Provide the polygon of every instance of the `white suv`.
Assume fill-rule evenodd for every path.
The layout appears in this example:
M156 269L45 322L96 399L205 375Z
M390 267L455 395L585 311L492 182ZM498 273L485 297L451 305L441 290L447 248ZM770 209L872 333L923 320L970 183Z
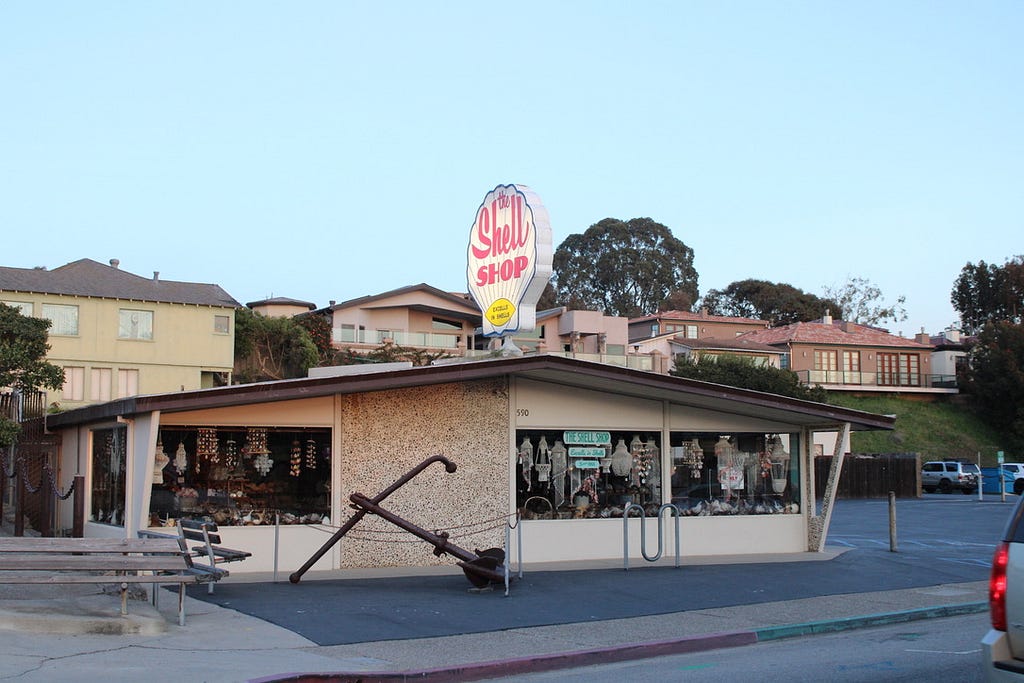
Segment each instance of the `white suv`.
M921 473L921 479L922 489L929 494L938 490L943 493L950 493L955 489L959 489L965 494L971 494L977 492L980 476L980 470L976 464L953 461L933 461L924 463Z
M989 586L989 597L991 628L981 641L986 681L1024 681L1024 519L1024 496L1018 503L994 555Z
M1024 464L1020 463L1004 463L1001 467L1006 476L1006 485L1013 484L1007 488L1012 488L1013 494L1021 495L1024 491Z

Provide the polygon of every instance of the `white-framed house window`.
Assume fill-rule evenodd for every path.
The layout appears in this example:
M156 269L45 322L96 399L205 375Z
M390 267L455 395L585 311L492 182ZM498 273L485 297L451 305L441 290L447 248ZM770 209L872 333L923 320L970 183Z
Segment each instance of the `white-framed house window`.
M33 317L33 302L28 302L4 300L0 302L10 307L17 309L22 316Z
M118 397L125 397L134 396L139 394L139 369L118 369Z
M112 371L110 368L92 368L90 371L89 396L91 401L109 401L111 397Z
M153 311L134 309L119 309L119 321L118 338L122 339L151 341L153 337Z
M217 314L214 317L214 332L218 334L230 334L230 316Z
M84 397L85 367L78 367L70 366L64 368L64 374L65 378L62 393L62 399L72 401L83 401Z
M53 336L77 336L79 332L79 307L74 305L50 304L42 303L42 317L49 319L52 323L48 333Z

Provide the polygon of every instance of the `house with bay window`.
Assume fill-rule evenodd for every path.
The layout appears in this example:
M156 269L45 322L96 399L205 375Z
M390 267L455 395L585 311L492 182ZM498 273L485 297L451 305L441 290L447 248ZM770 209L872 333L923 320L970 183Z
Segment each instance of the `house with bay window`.
M802 322L745 334L741 339L771 346L785 352L784 360L806 385L820 385L830 391L847 391L881 393L956 393L956 388L937 380L931 365L933 347L930 343L904 338L878 328L833 319L830 315L825 315L820 321Z
M48 361L65 369L65 382L62 392L48 395L48 403L70 408L136 395L191 390L228 384L232 373L234 352L234 310L241 306L218 285L164 280L155 272L150 279L120 269L118 259L111 259L108 266L86 258L53 269L0 267L0 302L19 309L23 315L50 319Z

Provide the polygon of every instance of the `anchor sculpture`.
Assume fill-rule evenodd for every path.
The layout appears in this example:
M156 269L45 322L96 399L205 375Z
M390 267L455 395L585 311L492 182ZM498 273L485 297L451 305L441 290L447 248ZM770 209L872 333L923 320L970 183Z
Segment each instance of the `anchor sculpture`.
M457 465L443 456L437 455L426 459L397 480L390 486L372 498L358 492L352 493L349 497L354 514L306 563L289 577L290 583L298 583L305 572L314 564L367 514L373 514L426 541L434 546L434 555L450 554L459 560L456 564L461 567L469 580L475 587L482 588L491 583L504 582L505 574L497 569L504 563L505 553L500 547L470 552L450 542L447 532L430 532L381 507L381 502L435 461L443 463L448 473L455 473Z

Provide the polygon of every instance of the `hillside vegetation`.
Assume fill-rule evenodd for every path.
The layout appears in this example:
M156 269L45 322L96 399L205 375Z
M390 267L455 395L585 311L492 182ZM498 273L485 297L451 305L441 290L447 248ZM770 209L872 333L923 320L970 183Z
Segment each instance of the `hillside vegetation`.
M1024 461L1024 453L1011 453L999 433L984 423L967 407L954 400L945 400L934 403L889 396L859 397L830 393L828 402L840 406L875 413L897 415L895 431L855 432L851 435L851 452L856 453L895 453L915 452L920 454L922 461L946 458L963 458L976 461L980 452L983 466L995 466L996 452L1003 449L1006 463Z

